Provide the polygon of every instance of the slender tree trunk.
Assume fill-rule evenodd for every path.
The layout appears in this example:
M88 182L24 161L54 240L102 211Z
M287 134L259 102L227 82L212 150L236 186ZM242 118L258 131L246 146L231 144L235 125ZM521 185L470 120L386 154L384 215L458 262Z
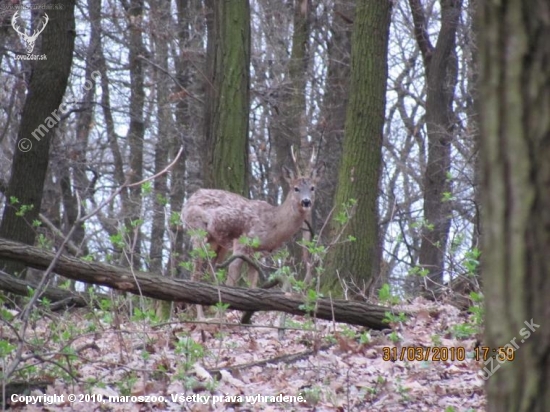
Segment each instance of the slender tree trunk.
M77 192L82 202L87 200L92 193L91 183L86 174L89 166L87 158L89 136L92 129L95 109L94 102L96 96L95 91L97 68L98 55L101 38L100 22L101 8L101 0L87 0L90 18L91 30L87 53L85 72L85 85L90 87L84 88L84 100L80 107L84 109L76 114L77 118L76 133L76 143L70 146L71 152L67 153L65 149L61 147L61 152L69 155L62 162L60 183L64 215L63 233L68 233L76 221L79 207ZM85 241L85 227L81 225L74 229L72 240L81 250L81 255L88 255L88 250ZM55 199L53 204L57 204L59 200Z
M151 0L151 13L158 28L154 36L156 65L160 68L156 72L156 81L158 128L158 134L155 147L154 172L157 173L164 169L168 161L168 150L172 137L172 119L169 98L169 86L167 82L172 80L165 74L169 72L168 61L169 24L170 20L170 4L162 0ZM151 232L149 260L151 271L162 273L162 252L164 248L164 243L166 219L165 213L168 205L168 196L167 173L155 178L153 192L153 218Z
M205 64L203 55L200 51L203 47L203 38L207 35L206 24L197 24L196 16L202 15L203 1L199 0L177 0L178 41L180 46L178 54L174 56L178 86L174 89L178 99L175 112L178 131L183 140L185 148L182 159L171 172L181 176L177 186L172 187L173 210L181 210L181 204L184 193L191 194L204 185L204 165L206 161L206 146L204 136L204 114L205 106L198 101L204 99L204 90L207 82L204 82ZM180 144L175 142L171 153L176 154ZM181 185L185 177L186 186Z
M284 81L277 94L276 104L272 114L271 125L271 144L275 154L273 168L274 175L279 177L278 181L282 188L283 199L285 197L289 189L284 181L281 171L283 166L294 167L291 155L291 146L299 155L302 136L308 132L304 121L306 113L305 92L308 59L309 19L308 15L310 6L309 0L294 0L292 43L290 56L286 72L284 74Z
M42 40L41 51L36 47L34 52L47 55L47 59L34 61L27 96L23 110L10 177L6 193L7 200L0 226L0 237L19 241L30 245L34 243L36 234L33 223L38 217L42 203L43 189L48 167L50 144L54 136L60 114L60 105L66 89L72 61L75 35L74 0L59 1L64 5L63 9L48 10L49 20L46 30L41 34ZM5 271L12 274L22 271L23 265L0 261L0 266ZM43 128L43 135L36 132L39 127ZM22 207L28 210L21 215ZM29 147L30 151L24 151Z
M130 182L136 182L143 179L143 147L145 131L144 114L145 93L144 88L144 72L142 56L146 54L143 39L142 29L144 9L143 0L131 0L127 12L129 16L129 60L130 82L130 121L128 133L128 140L130 148L130 157L129 161L130 171ZM141 247L142 235L140 222L142 213L142 191L140 186L132 186L129 191L129 196L125 212L125 225L130 245L130 264L135 267L141 267Z
M451 145L455 121L452 107L457 76L455 42L456 32L463 0L441 0L441 27L435 47L431 44L427 30L426 18L420 0L409 0L413 16L415 32L418 45L422 54L426 76L427 89L426 116L428 139L428 157L426 170L424 176L424 221L422 227L422 239L418 263L427 270L428 278L432 281L427 284L429 290L443 283L444 260L450 225L451 205L449 201L451 196L451 182L449 174L451 162Z
M272 119L275 123L275 132L272 136L272 143L275 154L274 172L280 176L283 198L287 195L289 188L281 173L282 167L284 165L296 168L298 173L308 173L309 164L307 164L309 144L306 142L308 134L306 115L306 84L309 56L309 48L310 26L309 22L310 0L294 0L292 41L291 50L285 81L279 101L277 115ZM289 245L293 260L298 264L297 272L302 273L300 262L305 262L309 257L306 249L299 247L295 242ZM310 233L304 223L301 240L310 240ZM293 146L297 164L292 164L291 150ZM308 213L307 220L311 222L311 213Z
M98 61L98 69L101 73L101 77L100 81L101 87L101 108L104 120L110 154L112 159L113 178L120 187L125 183L124 163L122 155L117 141L118 137L115 131L115 123L114 116L111 109L111 94L109 86L108 69L107 63L102 49L102 45L100 42L98 52L99 56ZM110 236L116 235L119 229L113 219L108 219L100 211L98 218L102 225L103 230ZM129 193L126 187L119 193L123 211L127 209ZM118 245L113 243L113 256L112 261L120 261L121 251Z
M514 350L515 359L509 362L488 361L483 375L487 380L488 412L547 412L550 408L550 269L548 254L550 248L550 121L550 72L547 65L550 60L550 32L548 3L534 0L503 0L499 2L485 1L479 2L479 35L481 146L483 170L483 274L487 309L486 324L486 344L491 348L505 347Z
M335 291L342 290L338 275L349 284L354 284L356 290L363 291L372 278L379 272L380 252L379 229L377 201L379 193L379 186L383 127L385 118L386 86L388 70L387 55L392 1L379 1L358 3L355 16L352 39L350 94L346 119L342 162L339 170L338 185L335 199L336 215L343 212L342 205L354 198L357 202L354 208L355 212L344 228L340 240L344 242L332 247L329 252L323 286L325 290ZM332 228L333 238L343 229L336 222ZM354 242L345 241L351 236L355 238Z

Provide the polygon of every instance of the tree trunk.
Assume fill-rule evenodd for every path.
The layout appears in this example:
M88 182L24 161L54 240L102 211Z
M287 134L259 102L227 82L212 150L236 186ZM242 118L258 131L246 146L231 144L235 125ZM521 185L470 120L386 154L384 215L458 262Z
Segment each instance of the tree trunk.
M342 289L337 274L347 282L353 284L362 292L370 278L378 274L380 258L380 243L378 233L378 200L383 127L385 118L386 86L388 71L387 55L391 9L391 1L358 2L356 11L352 39L351 72L350 94L346 119L342 162L339 170L338 185L335 200L336 215L342 212L342 204L352 199L356 199L355 214L347 223L339 240L344 242L333 246L329 251L323 289L333 291ZM334 223L332 229L333 239L341 229L338 223ZM353 243L345 240L351 235L356 239Z
M209 30L207 66L208 74L206 100L205 128L208 157L205 167L206 186L224 189L246 196L248 192L248 135L250 63L250 10L248 0L234 0L230 1L208 1L213 11L211 25L213 30Z
M127 137L130 149L129 160L130 171L129 178L131 183L143 180L143 149L145 132L144 111L145 98L143 57L146 53L143 38L144 10L143 0L131 0L129 9L125 10L128 14L129 42L130 100L129 106L130 122ZM125 213L124 217L130 260L124 263L140 269L142 259L141 252L142 234L141 230L142 204L142 192L141 185L130 187L128 201L125 207Z
M276 126L271 141L275 154L274 174L279 175L284 199L290 189L283 178L281 172L283 165L296 169L297 173L306 174L310 165L306 163L308 158L307 153L309 145L305 143L308 135L308 130L306 118L306 81L308 68L310 27L309 20L310 6L310 0L294 0L292 43L290 57L285 75L286 79L283 86L278 104L278 115L272 119ZM288 245L292 259L296 264L296 271L301 274L303 265L301 265L309 259L308 250L293 242ZM309 241L311 237L305 222L302 228L302 236L298 235L298 240ZM293 146L297 163L292 164L291 150ZM306 219L311 222L311 212L308 212Z
M345 0L334 3L331 32L332 36L327 45L328 61L327 80L322 109L322 119L319 132L322 136L322 158L326 165L326 170L339 170L342 153L346 113L349 91L351 43L352 23L354 16L354 10L353 1ZM323 225L329 216L334 204L334 199L338 182L338 173L326 173L316 189L316 198L314 214L318 223ZM329 240L329 230L321 233L324 243Z
M169 73L168 62L168 48L170 13L169 3L162 0L150 1L152 6L151 13L158 28L155 33L154 39L156 52L155 57L157 65L161 70L156 71L157 112L158 120L158 134L155 149L154 172L158 173L165 168L168 161L168 149L172 139L173 129L171 110L169 100L169 87L167 83L172 81L165 73ZM165 213L168 205L168 188L167 181L168 177L166 173L154 179L153 198L153 217L152 221L149 258L150 269L158 273L162 272L162 254L164 247L164 242L166 219Z
M62 9L48 9L49 21L46 30L41 34L42 44L39 54L45 54L48 59L33 61L32 72L21 120L8 188L5 194L7 200L0 226L0 237L16 240L30 245L34 243L36 232L32 222L37 221L42 201L44 184L48 167L50 145L61 115L60 108L70 73L73 54L75 33L74 9L76 0L64 0ZM12 275L23 270L23 265L17 264L0 262L0 267ZM26 213L18 213L26 209ZM38 53L37 46L34 52ZM29 147L30 151L24 151Z
M550 261L547 254L550 249L550 121L550 72L547 65L550 60L550 32L548 3L531 0L503 0L499 2L486 1L479 3L479 36L481 147L483 170L483 244L482 275L484 280L487 311L486 320L486 343L490 348L509 347L515 349L513 362L500 363L492 359L485 364L484 376L487 380L488 412L547 412L550 407L550 355Z
M87 158L90 134L94 124L96 93L96 81L98 54L101 38L100 20L101 12L101 0L88 0L87 4L91 23L90 37L86 52L85 85L93 85L84 89L84 99L80 106L85 110L75 113L77 125L76 126L75 143L67 144L67 136L63 136L56 145L57 152L64 156L60 163L61 168L59 182L63 205L63 224L61 228L64 234L69 232L76 221L78 216L79 202L78 194L82 201L87 201L92 196L93 188L89 186L92 183L86 174L90 167L90 163ZM88 254L88 249L86 243L86 235L84 226L78 226L73 233L72 242L80 248L79 256L84 256ZM53 205L59 204L59 199L57 198L52 200ZM46 215L50 220L53 216Z
M455 46L455 37L461 9L462 0L441 0L441 27L435 47L431 44L427 30L426 18L420 0L409 0L413 16L415 33L418 45L422 54L426 76L427 89L426 118L428 141L428 157L424 180L424 221L422 227L422 238L419 259L420 266L426 269L430 281L427 285L428 290L433 290L434 286L443 284L444 260L450 225L451 202L451 181L449 176L451 161L451 143L455 121L452 107L457 76L457 66Z
M178 53L174 55L174 63L176 71L177 86L174 91L178 97L175 112L178 131L185 146L184 156L172 170L172 175L176 184L171 190L172 211L181 210L185 192L189 195L204 186L204 164L206 160L206 147L203 130L205 125L204 119L205 105L198 102L204 100L204 88L207 82L204 82L205 64L203 54L203 39L207 33L205 19L197 20L197 16L203 15L203 2L199 0L176 0L178 32L177 37L179 48ZM177 138L171 151L175 156L179 148L180 144ZM186 185L181 184L185 179ZM178 239L176 243L183 243ZM181 248L175 248L181 252Z
M277 94L278 98L271 122L273 131L271 142L275 153L273 169L275 175L279 177L283 192L283 199L287 194L289 189L284 181L281 171L283 166L298 167L292 163L291 146L298 153L301 146L301 138L308 132L304 121L306 114L305 92L308 57L309 24L308 24L310 4L309 0L294 0L292 43L290 57L282 86Z

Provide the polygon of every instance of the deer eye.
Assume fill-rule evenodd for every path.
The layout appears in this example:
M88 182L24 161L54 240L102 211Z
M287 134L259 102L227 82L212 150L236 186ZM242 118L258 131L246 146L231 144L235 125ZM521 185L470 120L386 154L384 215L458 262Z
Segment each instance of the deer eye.
M313 191L315 190L315 187L313 186L311 186L310 190Z
M295 192L299 192L301 190L297 187L295 187L294 190Z

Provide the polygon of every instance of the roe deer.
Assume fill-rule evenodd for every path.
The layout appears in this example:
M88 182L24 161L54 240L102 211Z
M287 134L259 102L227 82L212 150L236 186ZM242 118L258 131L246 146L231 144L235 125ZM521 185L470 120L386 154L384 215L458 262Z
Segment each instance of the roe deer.
M287 197L281 206L273 206L264 201L250 200L237 194L221 190L209 189L199 189L189 198L182 211L183 222L188 230L201 229L206 232L206 241L217 255L212 262L213 267L223 261L228 251L232 249L234 255L241 254L248 255L253 251L265 251L270 252L278 248L300 230L314 202L314 189L323 172L324 164L320 165L310 171L309 176L296 176L294 172L283 166L283 175L290 187ZM236 259L228 266L227 286L235 286L240 278L240 271L244 260ZM258 274L249 264L249 281L252 287L256 287ZM254 247L244 245L239 242L241 236L260 240ZM201 263L197 260L192 280L198 279ZM194 247L198 246L203 239L193 239Z

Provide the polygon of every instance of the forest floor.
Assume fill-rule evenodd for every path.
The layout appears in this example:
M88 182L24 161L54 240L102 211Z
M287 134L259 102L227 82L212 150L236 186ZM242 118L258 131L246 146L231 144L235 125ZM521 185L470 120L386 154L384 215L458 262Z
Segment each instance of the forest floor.
M257 313L251 326L238 325L240 313L229 311L224 317L224 324L215 318L203 323L177 320L155 324L148 313L140 313L131 320L123 320L111 310L78 310L33 320L27 332L27 337L13 381L44 381L43 388L24 393L5 394L13 410L36 411L307 411L441 411L449 412L484 411L486 404L482 374L483 362L474 360L475 333L468 315L449 305L436 304L417 299L412 304L396 306L392 331L368 331L363 328L287 315L284 321L287 327L282 335L277 325L282 321L280 313ZM16 347L15 329L1 325L2 338ZM399 317L400 310L412 313L410 317ZM9 364L14 358L6 356L3 364Z

